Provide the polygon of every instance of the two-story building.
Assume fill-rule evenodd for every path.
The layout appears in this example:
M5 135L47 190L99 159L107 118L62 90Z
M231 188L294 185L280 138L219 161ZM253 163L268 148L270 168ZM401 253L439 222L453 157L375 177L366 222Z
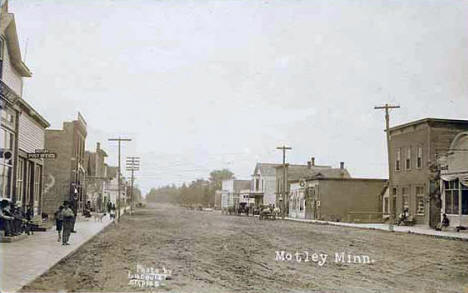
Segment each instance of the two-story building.
M257 203L268 205L275 205L276 203L276 167L280 165L276 164L268 163L257 163L254 170L252 177L251 192L251 196L255 198Z
M392 181L389 191L394 201L390 203L396 217L406 209L408 209L410 216L414 218L417 224L423 224L435 227L441 220L442 201L440 195L438 180L431 179L432 174L431 166L437 163L438 158L446 153L454 139L457 135L468 130L468 120L426 118L393 127L389 129L390 139L390 156L389 161L391 165Z
M40 215L42 190L43 190L43 160L29 158L28 154L44 148L44 141L45 129L51 125L29 104L22 98L23 86L23 78L32 76L31 72L22 60L17 33L14 14L8 11L8 1L2 1L0 11L0 110L1 114L0 143L0 196L9 199L25 210L30 208L34 215Z
M107 153L102 149L99 141L96 146L96 150L93 152L89 151L85 151L86 180L86 196L87 200L91 202L92 208L98 211L102 211L104 207L104 192L105 182L109 179L107 176L107 170L105 162L105 158L107 157Z
M57 159L46 161L44 174L46 176L48 187L44 192L44 213L53 214L60 205L66 200L71 200L74 195L78 196L79 210L81 210L86 201L84 188L85 189L86 172L85 165L85 141L87 134L87 123L79 112L76 120L63 123L63 129L47 129L45 139L45 148L49 151L57 154Z
M223 211L230 207L233 207L237 205L241 202L250 202L251 180L228 179L222 181L221 202L221 208Z

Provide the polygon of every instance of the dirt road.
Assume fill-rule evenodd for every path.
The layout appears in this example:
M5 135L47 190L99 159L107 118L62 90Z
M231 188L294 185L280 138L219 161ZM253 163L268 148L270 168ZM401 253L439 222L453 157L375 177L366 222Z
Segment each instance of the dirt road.
M458 292L468 292L468 255L468 242L438 239L424 236L282 221L261 221L253 217L224 216L217 212L192 211L177 207L160 205L138 210L135 215L123 217L119 225L111 226L47 273L22 290L27 291L149 291L149 288L139 288L129 284L129 274L136 273L137 264L150 268L171 270L171 277L152 291L159 292Z

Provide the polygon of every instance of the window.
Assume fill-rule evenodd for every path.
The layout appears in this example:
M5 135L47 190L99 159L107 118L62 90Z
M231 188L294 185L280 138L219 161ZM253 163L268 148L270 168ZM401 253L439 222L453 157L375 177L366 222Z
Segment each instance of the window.
M458 179L451 181L445 181L445 214L459 214L459 183ZM468 187L461 185L462 197L461 202L462 206L462 214L468 215Z
M389 199L390 198L386 197L384 199L384 205L383 210L384 214L389 214Z
M406 154L405 166L406 170L410 170L411 168L411 147L408 147Z
M14 135L9 131L1 127L0 132L0 139L3 143L2 148L10 151L13 155L10 159L6 159L2 158L0 160L0 197L11 198L12 190L12 183L13 161L14 154L13 154L14 146Z
M416 189L416 209L417 207L416 213L419 215L424 215L425 210L424 205L424 188L421 186L417 186Z
M398 149L396 155L396 160L395 169L396 171L400 171L400 167L401 153L400 149Z
M3 39L3 38L0 37L0 79L2 79L3 75L2 76L3 71L3 67L4 51L4 46L5 48L4 43L5 43Z
M403 209L407 209L408 208L409 210L409 200L407 192L407 188L405 187L403 187L402 190L402 205Z
M417 164L417 168L420 168L418 169L422 168L422 146L418 146Z
M40 165L36 165L34 185L34 207L38 207L39 203L39 201L42 195L41 196L42 172L42 166Z
M257 177L255 180L255 190L258 191L259 189L259 180Z
M20 158L18 162L17 173L17 197L18 195L17 202L20 204L22 204L24 195L24 186L25 166L25 160Z

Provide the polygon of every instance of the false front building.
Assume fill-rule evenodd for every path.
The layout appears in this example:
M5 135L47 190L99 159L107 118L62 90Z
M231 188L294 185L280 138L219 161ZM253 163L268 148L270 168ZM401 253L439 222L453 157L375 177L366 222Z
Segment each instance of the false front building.
M50 215L54 213L63 202L71 200L74 195L78 195L78 208L81 210L86 199L84 190L86 173L85 166L85 141L87 134L87 125L82 115L78 113L77 120L63 123L63 129L57 130L47 129L46 134L45 145L47 150L57 154L57 159L46 161L44 174L45 174L47 187L44 191L44 212Z

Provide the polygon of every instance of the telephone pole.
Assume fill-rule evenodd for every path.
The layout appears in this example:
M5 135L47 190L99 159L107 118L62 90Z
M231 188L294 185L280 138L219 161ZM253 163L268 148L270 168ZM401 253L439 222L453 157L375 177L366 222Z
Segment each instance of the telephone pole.
M120 138L109 138L108 141L117 141L118 143L118 175L117 173L118 179L118 185L117 214L117 222L121 221L120 220L120 208L121 188L121 142L128 142L132 140L130 139L124 138L118 137Z
M139 171L140 163L140 158L138 157L127 157L126 164L126 170L131 172L131 215L133 214L134 204L134 173L135 171Z
M290 147L288 147L284 145L283 146L277 147L277 149L282 150L283 156L283 181L282 200L281 208L282 212L282 218L283 220L285 216L285 212L286 202L285 204L286 198L286 187L287 183L286 172L286 151L293 149Z
M388 182L389 202L389 230L393 232L394 212L396 207L394 206L393 205L393 188L391 160L390 137L389 128L389 121L390 119L389 114L389 110L392 109L396 109L401 107L397 106L386 104L383 106L376 106L373 108L377 110L384 109L385 109L386 129L387 146L388 158L389 178Z

